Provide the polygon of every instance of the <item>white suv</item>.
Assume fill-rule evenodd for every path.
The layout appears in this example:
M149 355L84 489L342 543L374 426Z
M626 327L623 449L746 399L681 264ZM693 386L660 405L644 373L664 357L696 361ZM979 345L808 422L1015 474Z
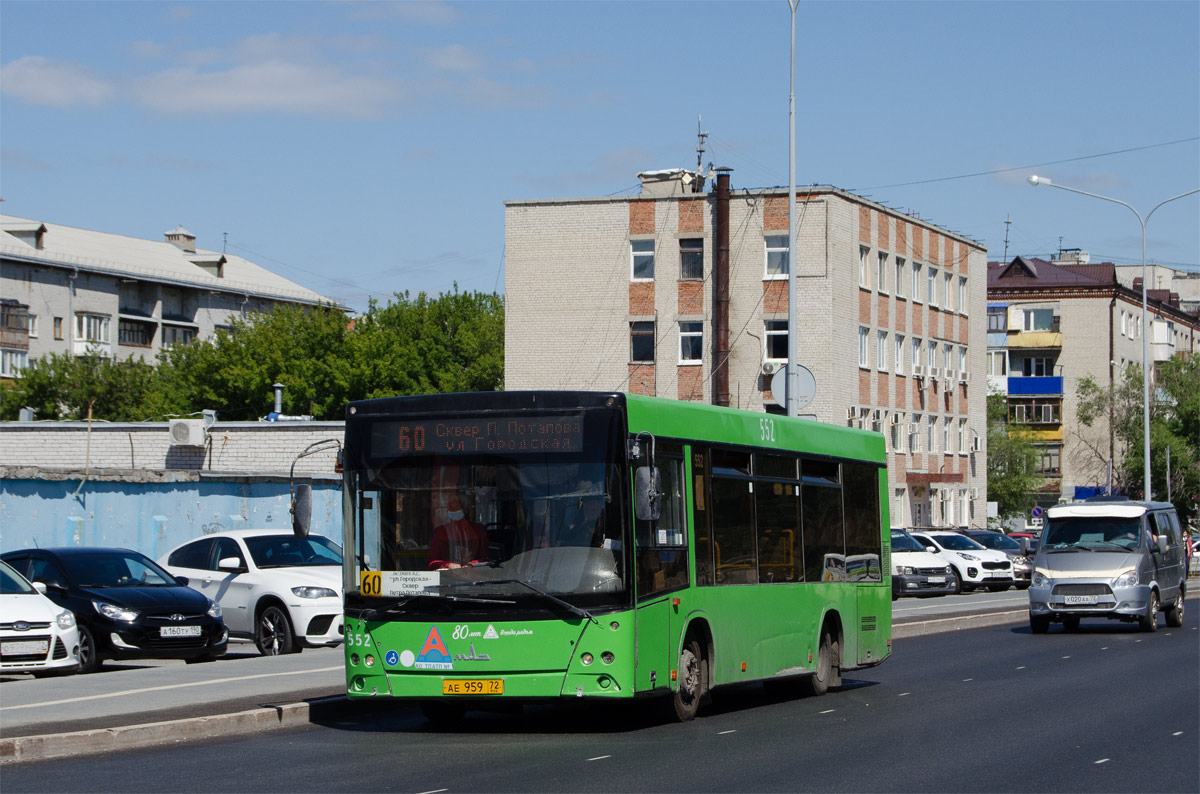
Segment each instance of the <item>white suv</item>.
M301 539L288 529L249 529L214 533L176 547L158 560L171 574L188 578L188 585L220 604L231 638L253 639L262 655L273 655L298 652L305 646L336 646L343 641L342 550L336 543L316 534Z
M954 531L924 531L911 533L913 537L954 568L964 591L981 587L994 591L1006 590L1015 583L1012 562L1004 552L989 549L969 537Z

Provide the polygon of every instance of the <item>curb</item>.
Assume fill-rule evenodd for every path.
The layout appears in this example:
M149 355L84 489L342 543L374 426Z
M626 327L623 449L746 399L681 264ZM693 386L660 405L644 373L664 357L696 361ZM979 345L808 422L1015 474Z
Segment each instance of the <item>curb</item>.
M987 626L1023 623L1028 621L1028 609L978 614L903 623L893 625L892 636L893 640L962 630Z
M0 739L0 764L101 753L195 740L254 733L271 729L303 726L312 723L314 712L348 702L343 695L311 701L272 706L232 713L84 731Z

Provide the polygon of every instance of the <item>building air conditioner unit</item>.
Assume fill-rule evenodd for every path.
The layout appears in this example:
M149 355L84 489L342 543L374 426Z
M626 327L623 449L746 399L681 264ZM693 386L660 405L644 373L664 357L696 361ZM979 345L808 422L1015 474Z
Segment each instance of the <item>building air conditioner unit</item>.
M928 377L932 380L936 381L941 379L941 372L940 368L932 366L928 368Z
M909 423L908 428L908 434L911 435L917 434L919 431L919 423Z
M978 488L971 488L969 492L971 502L972 501L978 501Z
M964 371L960 373L960 379L962 383L966 384L970 383L970 372Z
M781 363L769 362L762 362L761 369L762 374L768 376L773 375L784 366Z
M978 436L973 436L971 446L971 451L976 452L981 450L981 438Z
M205 445L206 433L203 419L180 419L169 421L169 431L170 445L177 446L185 446L198 447Z
M903 420L903 415L900 413L893 413L891 416L891 425L898 425L902 424Z
M914 364L912 368L913 376L920 379L926 377L926 368L924 365Z
M853 406L849 406L847 410L847 421L853 421L857 419L857 407Z

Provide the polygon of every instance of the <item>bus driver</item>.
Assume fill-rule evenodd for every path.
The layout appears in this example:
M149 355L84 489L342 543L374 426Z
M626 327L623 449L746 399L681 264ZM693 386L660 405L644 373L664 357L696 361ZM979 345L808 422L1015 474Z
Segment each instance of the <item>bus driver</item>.
M466 517L462 502L457 494L450 494L447 505L447 522L435 528L429 551L427 568L433 570L458 568L487 560L487 537L485 528Z

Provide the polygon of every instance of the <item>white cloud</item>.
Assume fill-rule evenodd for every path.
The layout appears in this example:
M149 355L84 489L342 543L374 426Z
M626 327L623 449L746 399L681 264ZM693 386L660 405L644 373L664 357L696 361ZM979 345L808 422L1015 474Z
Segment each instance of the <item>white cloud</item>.
M132 87L136 100L147 107L169 113L284 113L331 116L339 115L368 116L381 112L401 98L402 90L398 81L347 74L333 67L316 67L273 61L236 67L225 71L203 73L191 68L174 69L136 82Z
M453 6L440 2L366 2L345 4L351 9L351 18L362 20L400 19L410 22L430 26L447 26L455 24L462 18L460 12Z
M461 45L453 45L440 49L428 49L423 52L423 58L430 65L437 69L444 71L462 73L474 73L480 71L484 65L484 59L474 52Z
M39 56L25 56L0 68L0 89L3 93L35 105L66 108L76 105L98 106L106 102L114 93L113 88L106 80L95 76L77 64L63 61L55 61Z

